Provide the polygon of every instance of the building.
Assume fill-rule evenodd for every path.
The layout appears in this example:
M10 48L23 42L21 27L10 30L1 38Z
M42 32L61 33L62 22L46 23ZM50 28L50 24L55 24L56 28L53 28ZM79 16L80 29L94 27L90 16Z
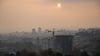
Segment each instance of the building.
M42 28L40 26L38 29L38 32L42 32Z
M100 50L100 29L96 28L91 28L87 29L79 30L79 33L78 31L73 39L73 50L74 48L81 49L82 49L86 51L89 55L93 55L97 52L99 52L96 50Z
M32 30L32 34L36 33L36 29L34 27Z
M54 46L55 44L55 50L58 52L62 53L64 55L70 54L70 53L72 49L72 43L73 35L56 35L55 37L55 41Z

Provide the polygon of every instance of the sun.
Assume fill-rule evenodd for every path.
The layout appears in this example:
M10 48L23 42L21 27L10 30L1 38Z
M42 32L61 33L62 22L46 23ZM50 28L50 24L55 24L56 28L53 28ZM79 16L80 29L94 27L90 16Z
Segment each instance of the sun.
M61 8L61 3L57 3L57 7L60 8Z

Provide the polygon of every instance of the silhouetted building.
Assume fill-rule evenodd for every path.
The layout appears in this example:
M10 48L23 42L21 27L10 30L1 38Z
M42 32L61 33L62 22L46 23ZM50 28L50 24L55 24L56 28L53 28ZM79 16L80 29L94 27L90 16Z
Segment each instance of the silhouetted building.
M63 55L65 55L70 54L70 53L72 49L72 41L73 35L56 35L55 38L55 50L59 52L63 53Z
M38 32L42 32L42 28L40 26L38 29Z
M32 30L32 34L36 33L36 29L34 27Z

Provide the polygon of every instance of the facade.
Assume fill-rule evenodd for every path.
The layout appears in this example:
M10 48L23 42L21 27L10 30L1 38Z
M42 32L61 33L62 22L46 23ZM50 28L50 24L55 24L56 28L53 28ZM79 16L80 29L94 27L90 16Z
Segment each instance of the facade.
M73 35L56 35L55 38L55 50L58 52L62 53L64 55L70 54L70 53L72 49L72 43Z

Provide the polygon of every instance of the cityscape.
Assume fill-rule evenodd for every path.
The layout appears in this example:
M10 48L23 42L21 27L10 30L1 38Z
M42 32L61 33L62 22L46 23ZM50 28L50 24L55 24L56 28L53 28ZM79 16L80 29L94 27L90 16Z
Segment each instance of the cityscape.
M55 30L57 29L49 30L44 30L43 32L42 28L39 27L38 29L33 28L31 32L16 32L10 33L0 34L0 56L10 55L15 56L19 56L21 55L16 52L36 52L35 54L33 53L29 54L32 56L33 54L33 56L37 53L39 56L40 51L46 50L54 52L58 52L58 55L71 55L76 56L81 55L81 52L85 52L88 53L83 55L85 55L92 56L98 54L99 54L100 50L100 28L92 28L86 29L70 30L65 29ZM49 53L45 54L42 56L46 56L50 54L47 54ZM24 55L23 53L22 56ZM53 53L52 55L54 55ZM55 55L57 55L56 53Z
M0 0L0 56L100 56L100 0Z

